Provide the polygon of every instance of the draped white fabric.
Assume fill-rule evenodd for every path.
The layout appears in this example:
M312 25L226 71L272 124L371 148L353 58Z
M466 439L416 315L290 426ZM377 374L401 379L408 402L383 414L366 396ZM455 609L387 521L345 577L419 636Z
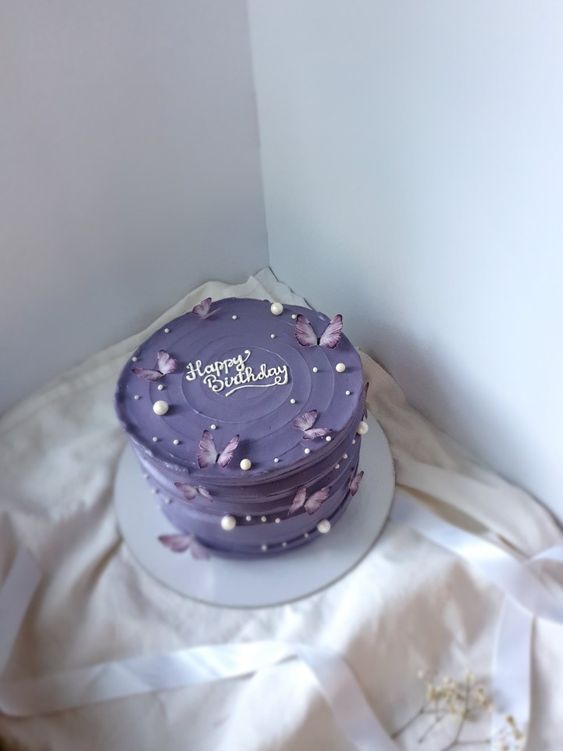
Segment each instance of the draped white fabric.
M533 679L529 749L557 749L563 729L560 707L562 654L560 616L561 591L540 584L534 568L551 566L547 552L539 563L517 564L518 579L532 577L520 598L508 599L501 619L503 593L458 559L405 528L391 527L379 544L353 573L327 590L299 603L258 611L221 610L185 600L168 591L135 566L119 538L111 506L112 479L123 438L113 416L111 400L115 378L125 356L146 336L146 331L95 356L5 415L0 424L0 579L5 581L19 541L31 549L46 574L24 622L3 676L6 681L33 678L113 660L142 657L198 645L256 641L306 645L323 653L344 655L370 705L388 732L402 724L423 701L416 671L423 667L460 676L469 668L482 678L489 678L497 633L496 662L513 669L514 683L527 680L527 652L509 651L516 638L530 641L531 619L525 607L540 608L548 617L536 622L532 648ZM304 670L303 660L289 660L245 678L143 695L27 719L0 718L0 736L12 737L31 749L150 749L255 749L353 748ZM391 441L399 483L449 521L509 551L519 561L561 544L561 532L548 513L528 496L481 467L407 405L397 385L372 359L363 357L370 384L369 402ZM266 270L235 288L212 282L189 295L150 328L192 306L200 297L233 295L299 300ZM402 747L416 746L416 734L401 736ZM522 700L522 692L503 696L507 706ZM524 614L521 621L507 613L512 607ZM12 626L22 616L14 612Z
M11 717L31 717L142 694L193 686L248 675L291 658L299 658L310 671L343 733L358 751L397 751L397 748L375 716L344 659L331 650L312 646L271 641L257 641L241 644L201 646L160 654L123 659L80 668L61 671L35 678L0 683L0 712ZM0 593L0 614L5 616L0 634L0 666L5 665L18 635L20 624L36 590L40 577L39 568L28 551L20 548ZM10 618L9 612L17 614Z

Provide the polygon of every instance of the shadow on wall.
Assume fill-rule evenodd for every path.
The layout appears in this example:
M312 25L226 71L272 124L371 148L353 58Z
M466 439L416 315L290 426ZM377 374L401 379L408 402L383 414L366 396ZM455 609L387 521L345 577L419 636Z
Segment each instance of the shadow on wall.
M543 457L530 454L530 438L519 427L512 412L500 408L479 385L472 382L465 371L454 368L443 350L431 341L424 345L400 328L386 325L375 326L372 337L361 336L357 342L358 346L387 369L407 394L417 394L410 402L421 414L469 449L480 463L504 475L509 482L513 482L532 495L533 480L544 472ZM503 469L503 457L509 457L511 465L520 467L520 478L529 478L530 484L510 476L510 472ZM496 447L486 456L479 450L483 435L487 435L489 447ZM384 352L392 353L387 359ZM555 472L558 468L552 467L550 471Z

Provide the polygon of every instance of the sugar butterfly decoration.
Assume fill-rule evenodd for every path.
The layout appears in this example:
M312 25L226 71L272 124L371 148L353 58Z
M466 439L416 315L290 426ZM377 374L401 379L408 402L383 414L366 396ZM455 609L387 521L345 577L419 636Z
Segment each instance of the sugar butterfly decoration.
M331 433L331 429L325 428L313 428L318 416L318 411L314 409L300 415L293 420L293 426L303 432L303 439L312 439L324 437Z
M295 335L298 341L302 346L311 347L318 345L327 348L332 348L336 347L340 339L343 325L342 321L342 317L339 313L333 317L320 337L317 336L309 320L304 315L300 314L296 318Z
M209 500L213 500L211 494L205 487L201 486L194 486L187 483L179 482L174 482L175 486L180 490L184 498L189 501L193 500L198 495Z
M208 318L219 310L218 307L211 311L212 298L208 297L203 300L198 304L193 307L192 312L202 320Z
M178 363L170 354L163 350L160 350L157 356L156 369L147 369L139 367L132 368L132 372L136 375L149 381L155 381L160 379L169 374L176 372L178 369Z
M306 486L301 486L298 490L288 511L288 516L294 513L304 507L309 514L315 513L320 507L324 501L328 498L330 491L330 486L326 486L318 490L307 497L307 491Z
M354 496L357 492L359 488L360 483L364 475L364 471L361 471L352 475L350 479L349 486L349 491L351 496Z
M230 439L222 451L218 452L213 438L209 430L204 430L198 446L197 457L198 466L202 469L204 469L215 464L223 468L229 464L239 443L239 436L236 435Z
M191 554L194 559L205 559L209 558L209 551L191 534L185 534L178 533L174 534L168 534L159 536L158 541L163 545L173 552L178 553L183 553L189 549Z

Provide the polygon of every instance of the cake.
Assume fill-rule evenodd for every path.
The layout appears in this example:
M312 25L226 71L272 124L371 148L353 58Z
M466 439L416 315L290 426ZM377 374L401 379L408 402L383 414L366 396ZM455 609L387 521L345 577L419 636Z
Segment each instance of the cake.
M160 508L177 533L164 535L165 525L154 533L172 551L191 550L192 556L215 554L246 558L287 552L329 532L357 490L363 473L358 471L361 437L367 431L364 384L359 354L342 332L342 316L331 317L307 308L263 300L230 298L213 301L209 298L158 330L142 344L125 365L118 380L115 401L117 414Z

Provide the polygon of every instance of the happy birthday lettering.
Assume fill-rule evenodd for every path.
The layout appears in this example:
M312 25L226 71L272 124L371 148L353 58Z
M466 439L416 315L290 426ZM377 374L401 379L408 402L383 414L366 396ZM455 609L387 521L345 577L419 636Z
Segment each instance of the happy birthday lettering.
M251 355L251 350L247 350L235 356L203 365L201 359L186 364L186 379L191 382L199 378L215 393L223 393L227 397L243 388L259 387L264 388L287 384L289 379L288 365L269 366L265 363L261 363L256 372L252 366L246 364Z

